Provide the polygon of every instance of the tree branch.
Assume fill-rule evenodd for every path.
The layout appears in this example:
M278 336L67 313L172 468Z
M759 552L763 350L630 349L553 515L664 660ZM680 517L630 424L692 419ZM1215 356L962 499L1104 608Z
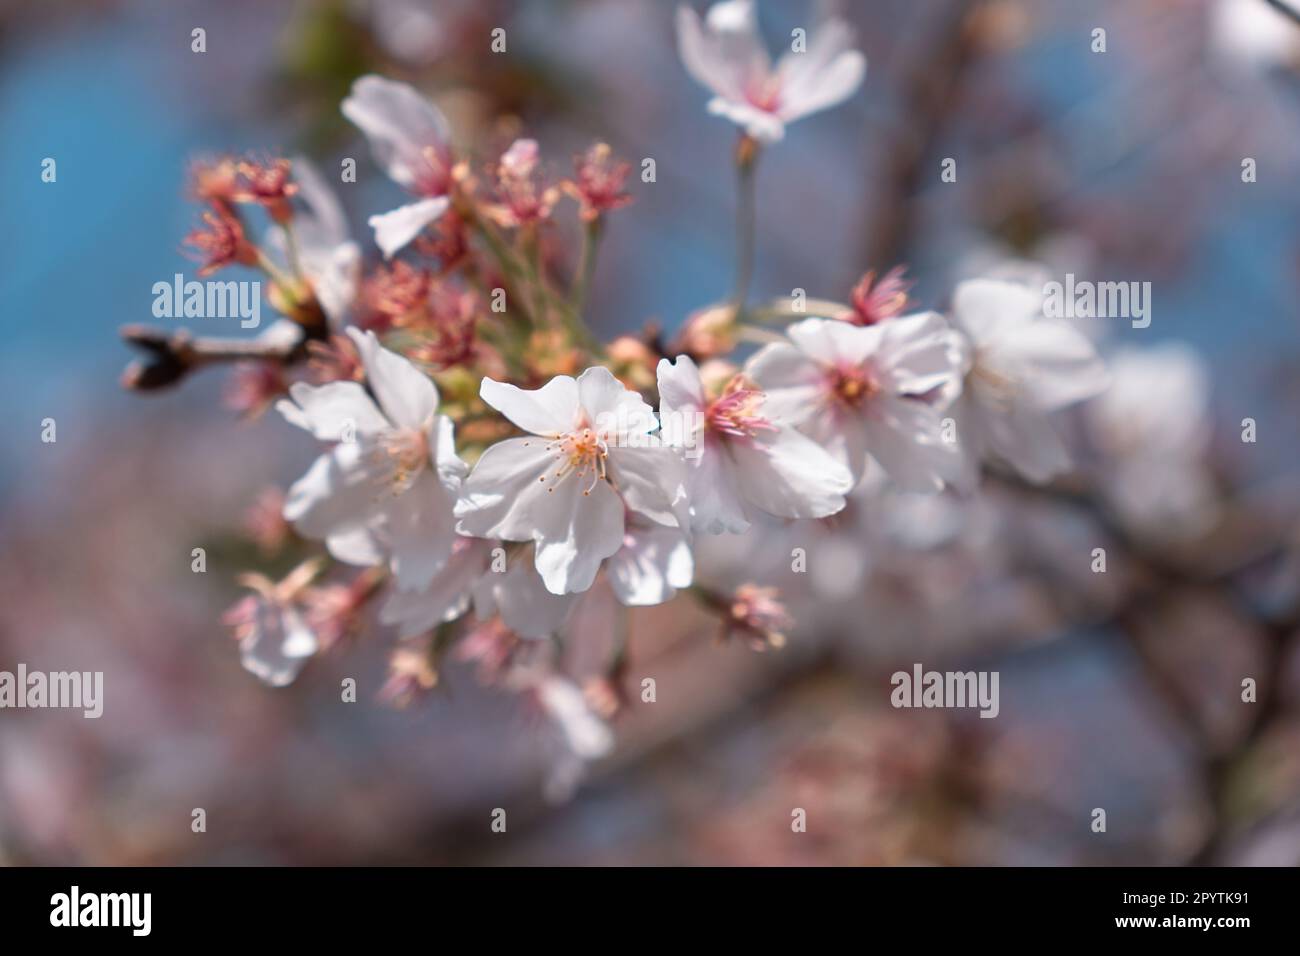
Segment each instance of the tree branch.
M1284 0L1265 0L1263 1L1296 23L1300 25L1300 11L1293 7Z
M120 331L123 339L143 352L144 356L130 363L121 377L123 388L136 391L151 391L174 385L193 371L207 365L243 361L268 361L287 366L305 357L307 343L314 336L297 323L285 321L274 324L259 336L249 339L236 339L196 336L187 330L168 331L140 324L124 325Z
M869 233L865 238L861 261L868 267L885 269L904 257L915 225L914 201L930 154L938 142L959 95L962 80L976 50L969 18L979 0L951 0L946 7L926 14L931 18L934 42L913 60L918 65L904 83L899 114L902 118L886 154L885 168L873 187L878 198Z
M1187 862L1192 865L1217 865L1232 832L1230 800L1242 762L1288 709L1281 674L1300 629L1300 606L1292 606L1271 614L1262 614L1243 597L1235 579L1248 568L1281 554L1286 548L1291 525L1266 508L1253 509L1243 505L1222 521L1217 533L1195 551L1216 554L1228 551L1230 560L1206 567L1178 560L1168 553L1150 548L1113 518L1104 503L1087 487L1035 486L1016 476L988 472L985 479L1027 496L1067 503L1083 509L1137 566L1141 580L1110 618L1134 650L1148 686L1160 695L1166 706L1203 752L1200 769L1213 821L1202 844ZM1140 613L1155 596L1191 587L1213 593L1258 631L1263 656L1255 701L1244 730L1227 751L1217 752L1208 738L1209 728L1198 703L1163 666L1142 640ZM1249 537L1252 548L1233 547L1232 542Z

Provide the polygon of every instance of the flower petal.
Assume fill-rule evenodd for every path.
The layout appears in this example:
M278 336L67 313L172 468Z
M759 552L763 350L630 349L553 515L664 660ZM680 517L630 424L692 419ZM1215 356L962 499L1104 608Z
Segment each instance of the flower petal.
M719 96L710 100L707 107L709 114L719 115L744 128L749 135L765 144L773 144L783 139L786 125L777 115L754 106L748 102L738 101Z
M461 459L456 451L455 444L454 423L447 415L437 415L431 426L428 439L431 463L444 486L454 493L458 493L464 479L469 471L469 466Z
M779 111L782 120L788 123L811 114L833 107L850 98L862 84L867 68L867 58L858 50L847 50L839 54L821 70L797 78L796 82L783 86L781 105ZM803 55L812 55L814 45L810 44L808 52Z
M1044 483L1070 469L1072 463L1069 453L1053 426L1048 412L1024 402L1015 403L1008 408L1003 406L990 407L981 402L976 404L976 418L987 450L1011 465L1027 479L1036 483Z
M432 472L423 471L412 486L390 501L384 509L383 539L390 552L392 569L398 590L419 590L425 588L445 564L456 541L454 512L455 494L448 491Z
M361 272L362 255L360 247L357 243L349 241L326 252L314 249L304 249L301 254L302 266L315 295L327 317L334 328L340 328L358 292Z
M536 525L536 515L549 509L554 496L549 490L552 483L539 481L551 468L555 457L544 441L526 438L513 438L495 443L484 452L465 481L455 509L459 532L471 536L497 538L513 541L531 541Z
M768 72L770 62L758 32L757 16L752 0L727 0L713 5L706 14L706 22L702 25L695 11L685 6L679 7L677 15L677 34L679 53L685 66L692 77L721 97L737 102L744 101L747 86L751 78L760 78Z
M865 447L897 486L906 491L938 491L960 474L961 463L956 445L941 440L940 412L919 399L896 396L882 396L873 406L872 414L865 421Z
M1048 410L1061 408L1090 398L1104 391L1110 383L1110 377L1103 362L1087 337L1064 320L1043 318L1029 322L1000 348L1000 353L1016 369L1025 388L1039 407Z
M999 280L973 279L958 284L953 294L952 322L979 347L1008 341L1031 319L1042 314L1042 298L1021 284Z
M921 395L936 393L948 402L959 393L965 365L961 338L936 311L895 318L881 324L882 338L877 367L888 376L890 389L898 394Z
M425 589L417 591L394 590L381 609L380 619L383 623L399 625L401 636L411 636L427 630L442 622L457 618L468 608L474 584L488 571L488 560L494 542L463 537L458 539L445 566L429 583Z
M678 450L654 443L645 447L626 446L611 448L608 463L610 480L630 510L645 515L658 524L673 526L684 523L686 492L686 466Z
M346 213L334 192L316 166L304 156L299 155L292 158L292 177L298 188L297 198L307 206L307 215L295 216L294 229L301 252L305 253L314 248L332 248L349 241L350 233Z
M287 494L283 514L303 536L315 539L323 539L338 533L355 530L368 524L375 516L376 489L367 468L363 450L359 442L342 442L318 458L304 475L291 486Z
M629 389L604 366L593 366L582 373L577 380L579 400L591 423L608 438L621 441L631 436L643 436L655 430L658 424L653 411L638 392Z
M660 398L660 417L678 415L686 412L702 410L706 404L703 387L698 368L689 356L681 355L672 362L665 358L660 360L657 367L657 386Z
M388 428L390 424L360 384L348 381L337 381L318 386L296 381L289 387L293 402L281 399L275 407L290 423L310 432L319 440L334 442L353 437L376 434Z
M847 322L820 318L809 318L793 324L787 330L787 334L800 350L823 364L832 366L844 364L859 365L879 352L884 334L884 324L869 326L857 326Z
M356 80L349 95L341 105L342 114L365 133L377 163L384 168L389 177L408 190L415 190L427 165L423 150L431 147L441 152L445 150L450 138L449 126L441 111L410 86L368 74Z
M629 525L624 545L606 564L608 579L619 601L627 606L648 606L660 604L672 599L678 588L688 587L693 579L694 563L688 538L679 530L656 525L642 527Z
M296 609L263 599L257 602L257 616L248 635L240 641L241 664L250 672L269 685L278 687L288 685L296 678L309 659L318 649L317 639Z
M360 527L328 535L325 540L327 549L334 558L345 563L360 566L373 566L384 562L385 555L371 527Z
M823 366L792 344L774 343L765 346L746 363L745 372L762 390L765 396L762 406L762 414L773 422L798 426L821 412L825 378Z
M446 196L421 199L416 202L401 206L389 212L370 216L367 221L374 231L376 245L381 249L385 258L389 259L414 239L426 226L435 221L449 208L450 201Z
M802 52L786 51L778 63L777 68L781 81L782 100L791 99L797 101L815 93L825 72L843 53L852 51L855 37L852 27L843 19L832 16L824 19L815 25L810 33L806 47Z
M845 496L851 489L853 484L849 470L813 441L793 429L783 427L774 433L765 433L756 443L728 442L736 466L733 472L744 498L770 514L791 518L822 518L840 511L845 505Z
M348 332L356 346L367 375L367 382L387 417L393 424L404 428L421 429L429 426L439 404L439 395L435 384L425 373L404 357L381 346L373 332L349 327Z
M569 615L577 600L576 595L557 595L550 592L535 569L533 561L525 555L511 558L505 571L485 574L474 588L474 604L476 616L482 619L498 613L507 627L522 637L533 639L545 638L559 630Z
M592 711L579 687L567 678L547 677L537 685L538 698L543 707L555 722L568 748L578 757L584 760L595 760L605 755L613 749L614 737L608 725Z
M738 481L735 475L735 465L725 443L713 438L706 438L696 458L688 461L687 486L691 515L691 527L693 531L714 535L725 533L741 534L751 526L738 490Z
M731 88L730 77L725 65L719 60L717 52L705 34L698 14L688 6L682 5L677 9L676 22L676 31L679 55L689 74L700 84L719 94L740 96L740 90Z
M589 494L572 475L557 487L548 508L533 516L538 525L533 537L536 543L535 565L548 590L555 594L575 593L587 590L593 582L602 561L616 552L622 546L624 527L624 503L606 481L596 481Z
M868 461L867 416L856 413L837 404L833 404L808 417L798 429L848 468L855 485L863 476Z
M521 429L539 435L548 435L567 432L576 425L579 409L579 390L576 380L568 376L556 376L538 390L525 390L511 384L498 382L490 378L484 378L480 387L480 397Z

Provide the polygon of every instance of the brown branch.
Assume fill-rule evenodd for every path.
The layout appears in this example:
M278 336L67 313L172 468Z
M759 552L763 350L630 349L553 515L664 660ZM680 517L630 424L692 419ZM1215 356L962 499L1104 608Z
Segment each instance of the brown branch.
M903 118L889 144L884 172L871 188L878 202L864 246L862 260L866 267L883 269L902 260L915 226L915 199L925 170L925 163L941 137L945 124L955 108L966 69L972 60L976 44L971 13L979 7L978 0L952 0L942 10L927 12L935 42L930 49L923 49L914 61L917 65L905 83L898 115Z
M1210 542L1195 549L1198 553L1234 552L1231 561L1198 567L1167 552L1153 550L1117 521L1096 494L1084 486L1037 486L1003 473L988 473L985 479L1025 495L1069 504L1084 510L1134 563L1139 582L1110 618L1133 648L1149 687L1162 698L1166 706L1202 750L1201 772L1213 822L1203 842L1188 862L1192 865L1216 865L1229 837L1230 799L1242 761L1288 711L1280 674L1300 631L1300 605L1264 616L1243 597L1235 579L1248 568L1279 555L1288 547L1291 526L1265 508L1256 513L1244 507L1223 520ZM1142 613L1154 596L1191 587L1211 592L1245 619L1254 623L1260 635L1264 658L1257 693L1246 728L1227 751L1217 752L1208 739L1209 732L1200 708L1143 642L1140 635ZM1257 539L1255 546L1247 550L1238 545L1245 536Z
M234 339L196 336L187 330L168 331L139 324L122 326L120 332L124 340L142 351L144 356L130 363L122 375L121 382L124 388L136 391L156 390L176 384L191 372L208 365L242 361L265 361L288 365L305 357L307 342L313 337L311 332L296 324L297 336L286 334L278 324L252 339Z
M1277 721L1285 716L1288 703L1283 693L1281 672L1294 645L1296 632L1300 625L1300 613L1294 610L1268 621L1265 630L1263 672L1266 678L1257 685L1258 697L1250 712L1252 717L1232 753L1210 754L1205 763L1204 772L1208 782L1207 793L1216 826L1211 829L1202 845L1189 862L1194 865L1222 865L1221 855L1234 828L1229 828L1230 800L1236 785L1236 776L1242 764Z

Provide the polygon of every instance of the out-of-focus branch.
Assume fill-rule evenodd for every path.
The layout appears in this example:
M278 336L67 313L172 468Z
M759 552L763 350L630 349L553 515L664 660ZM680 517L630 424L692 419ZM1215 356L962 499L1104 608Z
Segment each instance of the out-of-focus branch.
M192 371L207 365L243 361L267 361L287 365L304 358L310 335L306 329L294 323L277 323L255 338L237 339L197 336L186 330L168 331L140 324L126 325L120 331L123 339L143 352L144 356L129 364L121 378L122 387L137 391L155 390L176 384Z
M1293 7L1285 0L1265 0L1263 1L1298 24L1300 24L1300 11Z
M885 154L885 170L871 188L877 204L870 231L865 241L861 261L869 267L882 267L898 262L905 253L915 222L915 202L926 160L933 149L954 106L961 83L976 46L971 14L981 6L981 0L950 0L938 10L925 13L935 44L910 61L916 66L905 82L898 114L901 118Z
M1217 823L1190 862L1196 865L1222 865L1221 855L1232 831L1229 820L1231 795L1235 790L1241 761L1248 758L1256 746L1284 713L1286 703L1282 691L1282 670L1288 656L1294 649L1295 635L1300 629L1300 611L1294 609L1270 620L1265 628L1263 670L1266 677L1257 687L1257 699L1251 710L1246 728L1233 752L1208 755L1204 769L1211 808Z
M1211 537L1217 542L1196 548L1198 554L1228 554L1230 559L1199 567L1152 548L1115 520L1100 499L1084 486L1035 486L1010 475L989 475L988 480L1025 495L1066 503L1083 509L1134 564L1140 582L1115 611L1113 619L1134 650L1148 684L1203 751L1201 771L1213 821L1202 844L1189 862L1198 865L1217 864L1230 832L1229 801L1241 762L1286 711L1280 672L1300 630L1300 604L1266 616L1246 604L1237 585L1237 576L1253 565L1282 553L1288 546L1291 525L1264 510L1242 506L1227 514ZM1246 726L1229 751L1219 752L1210 743L1201 709L1139 637L1141 609L1155 596L1189 586L1213 593L1257 627L1263 657L1256 701L1252 704Z

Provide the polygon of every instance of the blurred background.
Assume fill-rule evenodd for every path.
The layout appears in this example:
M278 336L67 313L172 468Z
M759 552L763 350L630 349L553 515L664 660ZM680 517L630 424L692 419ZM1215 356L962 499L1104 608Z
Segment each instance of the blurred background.
M1259 0L879 0L841 5L871 63L863 90L847 105L799 122L760 161L756 299L800 289L842 302L863 272L907 264L918 305L943 308L955 282L975 274L1152 282L1151 328L1110 320L1088 328L1116 370L1116 388L1068 419L1080 474L1044 492L993 479L973 501L888 494L828 522L709 544L709 575L779 585L800 625L783 651L763 654L716 640L716 624L685 600L636 615L627 684L655 677L659 701L630 704L615 721L620 743L566 802L546 800L547 733L525 701L480 686L470 666L450 665L435 693L400 711L380 702L388 645L379 630L313 662L292 687L270 690L244 671L220 617L258 553L243 530L260 492L298 477L317 449L275 415L247 424L222 403L228 370L206 370L172 391L131 395L117 383L129 355L117 327L151 319L152 284L194 269L179 247L199 211L184 195L189 160L224 151L358 158L358 182L339 191L369 261L377 256L363 220L399 198L337 108L353 79L372 70L416 84L442 106L463 142L500 144L525 129L558 175L596 138L627 159L656 158L656 184L631 183L636 203L610 220L591 303L605 337L656 322L668 330L731 289L734 127L713 116L676 57L672 3L640 0L530 2L381 0L158 2L0 2L0 397L0 670L103 670L105 717L86 721L77 711L0 711L0 863L1268 864L1300 863L1300 663L1295 652L1300 592L1300 268L1300 27ZM889 674L919 661L928 668L1000 671L1002 712L891 710ZM773 50L810 19L811 4L764 2L759 15ZM816 539L839 557L793 580L789 546ZM487 52L493 27L507 28L509 55ZM494 807L509 810L508 836L488 829ZM1108 548L1107 574L1089 571L1094 546ZM358 703L339 703L342 678L358 681ZM958 158L957 183L939 181L942 158ZM195 546L209 551L207 573L190 571ZM207 53L191 53L191 29L207 30ZM807 810L808 833L791 833L794 807ZM43 158L57 159L57 183L40 181ZM1091 832L1093 808L1107 810L1107 832ZM57 421L57 442L39 440L45 418ZM1240 441L1245 417L1256 420L1258 441ZM1258 682L1257 701L1242 702L1242 679ZM207 832L190 831L196 807L207 811ZM1245 157L1256 160L1257 182L1242 183Z

